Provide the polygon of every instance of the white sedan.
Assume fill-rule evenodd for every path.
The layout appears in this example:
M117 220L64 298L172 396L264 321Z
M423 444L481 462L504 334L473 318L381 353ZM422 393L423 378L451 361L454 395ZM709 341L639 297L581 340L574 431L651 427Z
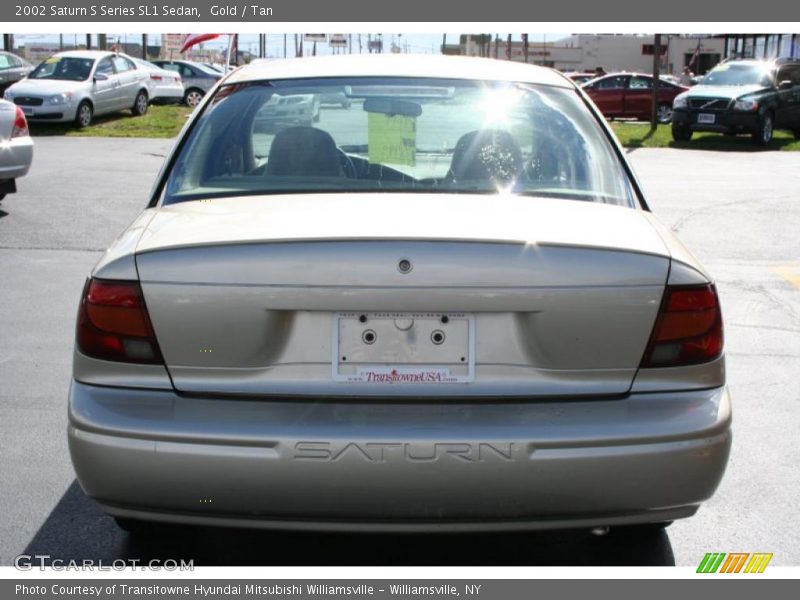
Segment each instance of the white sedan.
M182 79L180 74L162 68L150 62L140 59L133 59L137 66L147 71L149 77L148 84L150 99L151 103L178 103L182 102L184 95L184 89Z
M0 100L0 201L8 194L16 192L16 179L22 177L27 174L31 165L33 156L33 142L30 136L26 119L21 109L13 104L4 100Z
M146 114L149 104L148 74L144 69L137 66L130 57L119 53L86 50L61 52L45 60L36 67L27 78L13 85L6 90L4 97L21 107L29 121L73 122L79 127L85 127L91 124L95 116L130 109L134 116Z

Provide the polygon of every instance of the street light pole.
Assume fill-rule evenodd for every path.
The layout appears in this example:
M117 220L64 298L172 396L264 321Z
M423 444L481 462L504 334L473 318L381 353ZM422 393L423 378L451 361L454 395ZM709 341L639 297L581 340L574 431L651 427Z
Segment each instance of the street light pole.
M660 73L661 51L661 34L654 34L653 57L652 91L651 124L651 131L655 131L658 125L658 94L660 86Z

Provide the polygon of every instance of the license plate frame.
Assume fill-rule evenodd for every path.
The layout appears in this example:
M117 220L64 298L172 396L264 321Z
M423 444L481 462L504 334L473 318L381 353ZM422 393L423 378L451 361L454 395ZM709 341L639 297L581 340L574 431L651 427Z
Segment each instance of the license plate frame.
M467 313L409 312L339 312L332 315L332 380L343 383L380 385L461 384L473 382L475 377L475 316ZM440 341L437 333L444 335ZM370 340L369 332L375 336Z
M31 117L34 116L34 109L29 107L24 107L23 105L22 110L23 114L27 117Z
M716 115L711 113L699 113L697 116L697 124L716 124Z

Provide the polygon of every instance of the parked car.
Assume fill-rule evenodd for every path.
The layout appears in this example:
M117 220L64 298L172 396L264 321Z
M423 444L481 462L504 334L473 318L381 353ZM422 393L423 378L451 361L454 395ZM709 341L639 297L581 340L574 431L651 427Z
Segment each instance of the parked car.
M214 63L209 63L205 62L201 64L208 68L221 74L225 74L235 69L237 67L233 65L228 65L227 71L224 64Z
M16 179L23 177L28 173L33 159L33 142L29 134L28 125L24 114L21 108L5 100L0 100L0 200L4 199L7 194L16 192Z
M156 182L148 206L103 256L87 281L80 304L69 406L69 448L79 483L122 527L135 530L147 521L250 527L325 529L503 529L656 525L692 515L715 490L725 470L731 442L731 405L725 385L722 322L717 294L709 274L651 212L615 135L574 84L553 70L509 61L447 56L352 55L282 60L245 66L230 75L194 113ZM357 101L327 126L291 126L265 136L253 124L274 96L320 95L342 88Z
M132 58L122 54L104 51L70 51L56 54L40 63L30 74L28 78L13 85L6 90L4 97L21 107L29 121L74 122L79 128L90 125L94 117L122 110L130 110L135 117L147 113L149 103L148 72L138 67Z
M583 85L583 89L607 118L632 118L642 120L650 120L652 111L652 100L653 80L651 75L635 73L613 73L591 80ZM670 123L672 116L672 103L675 97L689 88L661 80L659 84L657 118L659 123Z
M203 97L223 76L223 74L200 63L196 63L191 61L177 60L154 60L153 63L160 67L177 73L181 76L184 88L184 95L183 99L184 103L191 107L197 106Z
M148 61L133 58L138 67L145 69L148 73L149 78L148 82L149 96L151 102L160 104L173 103L179 103L183 101L184 93L183 84L180 75L173 71L169 71L158 66Z
M597 77L597 74L594 72L565 72L564 75L574 82L579 85Z
M775 129L792 131L796 139L800 139L800 60L784 59L766 60L734 60L721 63L704 76L702 81L685 93L676 97L673 106L675 116L671 127L674 140L689 141L696 130L724 133L728 135L749 134L757 145L770 145Z
M319 95L319 104L326 106L336 105L342 108L351 108L351 101L343 90L336 90Z
M25 78L32 71L33 67L29 62L21 58L10 52L0 51L0 94L10 85Z
M263 105L254 118L254 126L258 132L269 132L295 125L302 125L309 126L320 121L320 94L293 94L283 95L275 93Z

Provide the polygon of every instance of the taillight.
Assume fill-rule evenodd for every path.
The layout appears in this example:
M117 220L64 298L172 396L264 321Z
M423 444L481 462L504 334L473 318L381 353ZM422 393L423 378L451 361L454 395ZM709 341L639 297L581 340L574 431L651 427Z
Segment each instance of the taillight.
M723 353L723 334L722 319L717 294L713 284L695 286L671 286L667 287L655 325L641 364L643 368L680 366L704 363L715 359Z
M140 286L137 281L117 281L91 278L86 282L79 310L76 338L78 349L87 356L103 360L152 364L164 364L147 311Z
M14 125L11 136L12 138L21 137L25 137L29 135L28 123L24 114L21 108L17 105L16 110Z
M150 73L150 79L156 81L162 81L163 77L160 75Z

